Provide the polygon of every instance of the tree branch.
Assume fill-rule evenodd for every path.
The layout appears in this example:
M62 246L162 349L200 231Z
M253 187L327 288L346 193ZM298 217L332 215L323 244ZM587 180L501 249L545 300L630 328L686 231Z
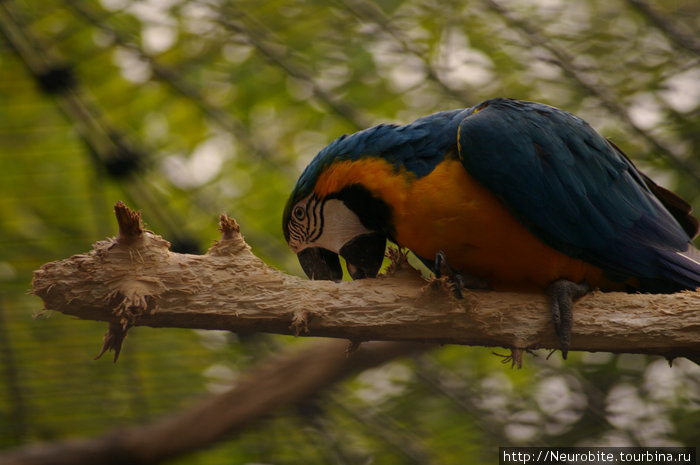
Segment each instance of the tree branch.
M284 407L303 401L336 382L365 369L380 365L396 357L427 349L427 345L404 343L372 343L364 345L349 357L346 351L347 345L340 341L323 341L292 349L263 362L246 375L243 379L228 391L211 397L180 412L172 414L150 424L117 429L93 438L76 439L24 446L0 453L0 465L92 465L153 464L186 454L227 438Z
M127 329L133 325L250 331L345 338L357 343L370 340L427 342L506 347L519 350L558 347L545 295L472 291L461 301L455 300L439 280L426 281L415 270L396 262L385 277L349 282L311 281L288 275L266 265L253 254L241 235L234 220L222 215L222 238L204 255L175 254L169 251L167 241L141 227L140 214L132 213L122 202L114 206L119 224L119 237L97 242L91 252L47 264L34 273L33 292L44 300L45 307L85 319L106 321L110 323L103 350L114 349L117 353ZM593 292L575 304L571 350L600 351L656 354L671 358L679 356L700 360L700 292L684 292L672 295L631 294Z

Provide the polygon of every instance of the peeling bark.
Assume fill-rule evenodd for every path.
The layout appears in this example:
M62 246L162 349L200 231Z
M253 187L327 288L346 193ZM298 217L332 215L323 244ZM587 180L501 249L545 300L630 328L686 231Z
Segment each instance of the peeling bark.
M107 321L110 325L103 350L119 350L124 335L130 326L176 327L347 338L355 343L372 340L425 342L507 347L513 349L558 348L558 339L554 333L545 295L480 291L467 292L463 300L455 300L439 280L427 281L416 271L396 259L388 274L380 278L349 282L311 281L288 275L266 265L250 251L234 220L221 215L221 239L204 256L170 253L168 241L142 227L139 215L119 202L115 207L119 227L119 236L95 243L92 251L47 264L34 273L33 293L43 299L45 307L85 319ZM601 351L658 354L670 358L681 356L700 361L700 292L683 292L671 295L634 294L593 292L575 303L571 350Z

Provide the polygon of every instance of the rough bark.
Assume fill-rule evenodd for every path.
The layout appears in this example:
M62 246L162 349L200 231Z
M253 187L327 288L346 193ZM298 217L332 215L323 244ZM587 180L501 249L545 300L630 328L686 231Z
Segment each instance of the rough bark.
M45 307L85 319L108 321L110 325L103 349L113 349L118 353L125 331L133 325L250 331L345 338L357 343L370 340L409 341L507 347L516 349L558 348L545 295L478 291L466 293L464 300L455 300L439 280L427 281L409 267L396 262L385 277L349 282L311 281L288 275L266 265L252 253L232 219L222 216L221 224L222 238L204 255L186 255L169 252L167 240L142 228L139 215L120 203L115 206L119 227L119 236L96 243L90 252L47 264L35 272L33 285L35 294L44 300ZM682 356L700 360L700 292L686 292L670 295L631 294L593 292L575 303L571 350L660 354L669 358Z

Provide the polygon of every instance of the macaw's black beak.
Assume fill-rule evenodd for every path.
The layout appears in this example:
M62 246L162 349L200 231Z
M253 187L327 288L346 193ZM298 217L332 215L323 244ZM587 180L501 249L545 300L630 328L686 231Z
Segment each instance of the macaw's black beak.
M298 259L304 271L309 278L313 280L326 280L341 281L343 274L338 255L335 253L323 248L308 248L301 251L297 255Z
M386 241L386 236L378 232L359 235L347 243L340 250L340 255L346 260L348 271L353 279L375 278L382 264L385 253Z

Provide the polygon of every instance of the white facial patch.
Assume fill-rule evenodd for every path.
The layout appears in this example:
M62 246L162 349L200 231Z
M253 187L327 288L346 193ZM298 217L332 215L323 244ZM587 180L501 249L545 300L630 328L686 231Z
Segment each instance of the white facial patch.
M324 248L332 251L338 253L345 244L357 236L371 232L370 230L363 226L358 216L344 204L341 200L335 199L330 199L324 203L323 212L324 222L323 231L320 237L311 245Z
M312 195L298 202L293 209L289 225L290 236L289 245L295 253L310 247L320 247L337 253L348 242L359 235L372 232L363 226L357 215L338 199L320 200Z

